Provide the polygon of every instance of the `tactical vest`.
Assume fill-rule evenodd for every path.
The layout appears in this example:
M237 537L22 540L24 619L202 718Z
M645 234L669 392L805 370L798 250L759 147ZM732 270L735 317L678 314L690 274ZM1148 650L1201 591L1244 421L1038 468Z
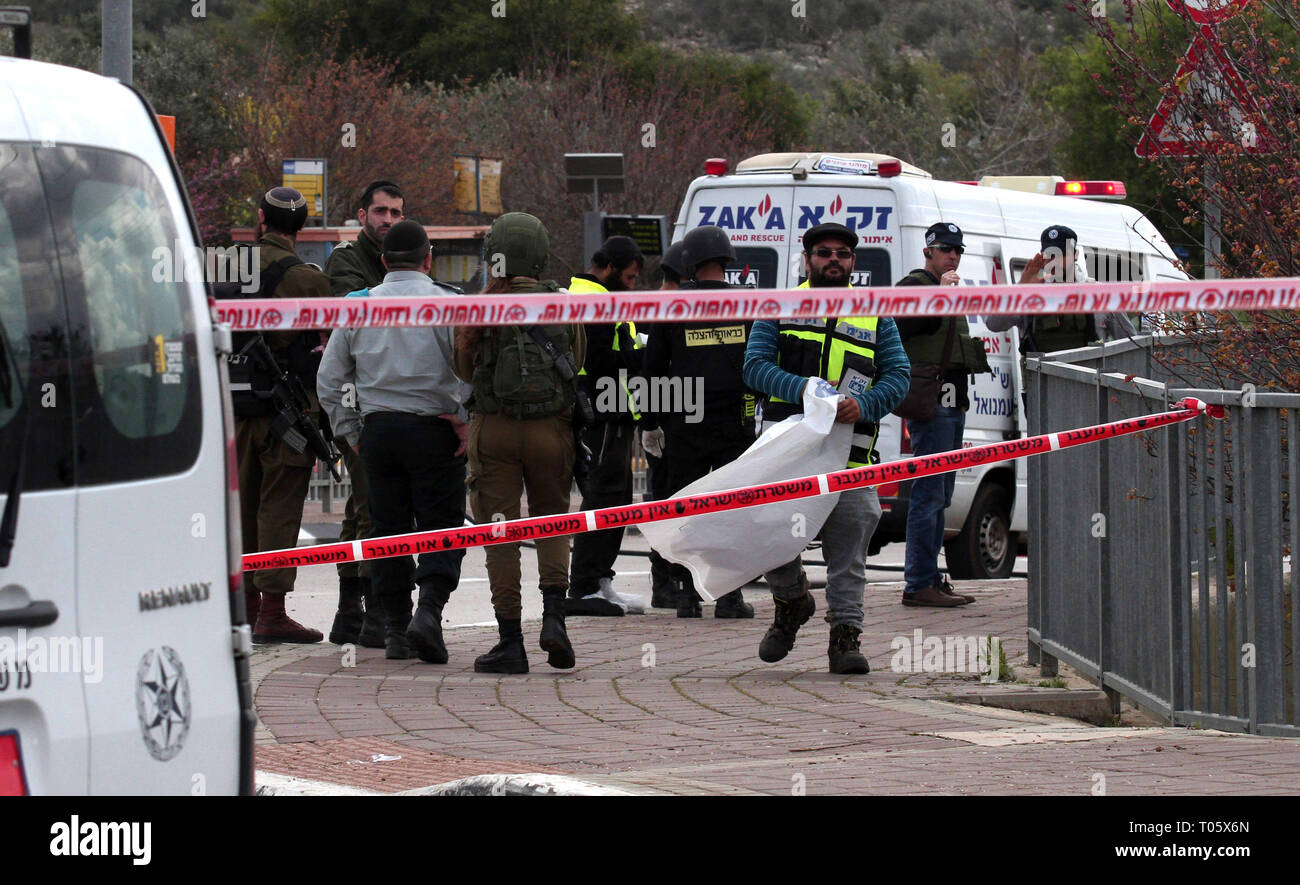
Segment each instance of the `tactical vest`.
M875 379L875 354L879 319L875 317L851 317L847 318L803 319L791 318L778 320L778 365L787 372L807 377L819 377L838 384L847 372L854 371L861 377L852 389L856 392L871 388ZM847 468L861 467L880 460L874 449L879 429L874 422L864 420L855 423ZM792 403L770 396L764 408L764 420L780 420L803 411L802 404ZM800 288L809 287L806 281Z
M485 330L471 381L476 408L485 413L501 413L518 421L553 416L573 406L576 394L574 381L564 381L553 359L521 326L504 326ZM558 351L574 361L571 331L568 325L541 326Z
M257 332L237 332L232 334L232 353L226 358L233 413L237 419L267 417L273 414L272 388L276 379L268 370L260 366L246 351ZM320 338L315 332L304 332L294 337L287 349L272 349L283 368L302 382L305 389L315 391L320 354L314 350ZM290 255L273 262L260 272L258 290L243 292L239 281L212 283L213 294L216 299L272 299L279 284L290 269L305 262L295 255ZM238 249L253 248L241 244Z
M969 332L969 326L964 316L944 317L938 331L931 334L914 336L905 342L905 349L911 363L941 364L949 323L956 322L957 326L949 366L964 368L967 374L977 374L991 371L982 339L973 338Z
M581 277L571 277L567 290L572 294L609 294L609 290L600 284ZM620 329L626 329L633 349L641 349L641 345L637 335L635 323L628 321L615 324L612 348L613 352L621 352L621 342ZM632 409L632 417L634 422L641 421L641 415L627 385L623 383L624 393L627 401ZM587 376L585 366L579 370L579 376Z
M1096 334L1092 315L1085 314L1075 315L1047 315L1034 317L1031 324L1029 339L1025 352L1040 352L1047 353L1087 346L1098 341Z

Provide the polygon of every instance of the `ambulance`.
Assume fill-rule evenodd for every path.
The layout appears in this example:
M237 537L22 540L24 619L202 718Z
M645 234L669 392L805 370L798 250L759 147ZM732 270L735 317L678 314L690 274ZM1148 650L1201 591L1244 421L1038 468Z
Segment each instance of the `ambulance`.
M802 233L817 224L834 221L853 229L859 237L851 285L862 287L890 286L923 263L924 231L938 221L956 224L964 233L965 252L958 270L966 285L1017 283L1028 260L1040 250L1040 231L1053 224L1067 225L1077 232L1091 278L1098 281L1186 280L1169 245L1142 212L1115 201L1126 195L1121 181L1067 181L1059 177L1007 177L968 182L943 181L895 157L869 153L776 153L750 157L731 170L727 161L713 158L688 188L673 230L674 241L699 225L718 225L730 234L738 260L726 270L731 284L761 288L792 288L803 282ZM948 572L955 578L1001 578L1011 575L1019 545L1027 540L1025 464L1022 460L962 469L958 474L952 505L946 510L945 555ZM1018 332L989 332L979 316L968 316L972 335L982 338L993 373L974 376L963 445L970 448L1026 434ZM883 519L871 543L872 556L885 544L904 540L909 483L880 486ZM881 423L877 449L884 461L911 455L904 422L892 414Z
M200 238L183 182L153 110L140 94L112 79L65 67L0 56L0 514L0 795L251 794L253 787L253 712L248 667L251 638L243 616L234 427L224 367L231 333L213 326L201 264L172 260L178 251L192 256Z

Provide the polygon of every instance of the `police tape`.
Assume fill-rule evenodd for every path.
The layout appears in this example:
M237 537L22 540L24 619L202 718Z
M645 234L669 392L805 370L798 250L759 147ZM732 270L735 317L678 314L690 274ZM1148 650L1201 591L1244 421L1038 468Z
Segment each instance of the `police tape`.
M1104 424L812 476L741 488L629 505L376 538L247 554L241 558L244 571L368 560L541 539L724 511L914 479L980 465L1036 455L1184 422L1203 414L1220 420L1224 415L1223 407L1185 397L1177 410Z
M1300 309L1300 277L1247 280L1198 280L1133 283L1046 284L947 287L849 288L665 290L603 294L542 293L395 298L240 299L211 302L214 322L229 323L234 331L388 327L484 326L530 324L707 321L718 320L876 316L886 317L1106 313L1140 313Z

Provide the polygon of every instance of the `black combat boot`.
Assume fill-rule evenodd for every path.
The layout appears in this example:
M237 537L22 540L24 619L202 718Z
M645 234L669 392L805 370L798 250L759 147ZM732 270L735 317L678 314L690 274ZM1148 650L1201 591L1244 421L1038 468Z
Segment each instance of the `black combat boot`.
M651 560L651 607L669 609L676 608L676 589L670 573L670 567L668 563L652 551Z
M505 619L497 616L500 640L489 652L476 658L474 664L474 671L480 673L523 674L529 671L519 618Z
M359 577L339 577L339 598L337 611L328 638L330 643L340 645L357 643L364 616L362 604L363 596Z
M448 653L444 642L442 630L442 612L450 594L449 590L426 584L420 588L418 605L406 632L406 639L419 658L427 663L444 664L448 662Z
M541 649L548 653L548 665L558 669L569 669L575 666L576 661L573 649L567 634L565 622L565 588L553 587L542 587L541 591L543 599L543 616L539 642Z
M374 590L370 577L359 577L359 582L364 601L364 615L357 642L361 647L372 648L385 648L385 617L382 605Z
M868 660L859 652L859 638L862 630L847 624L837 624L831 628L828 651L829 663L829 671L834 674L865 674L870 672Z
M386 621L385 646L387 659L404 660L410 658L410 646L407 639L407 630L412 618L412 602L410 590L391 596L384 596L380 598Z
M702 611L699 597L693 586L693 582L689 575L674 574L672 579L676 589L676 617L681 618L702 618Z
M774 621L765 634L759 645L759 658L765 662L772 663L782 660L794 646L797 630L815 613L816 607L805 578L803 595L789 602L774 597L775 607Z
M734 619L748 619L754 617L754 610L753 606L745 602L742 591L738 589L718 598L715 605L715 618Z

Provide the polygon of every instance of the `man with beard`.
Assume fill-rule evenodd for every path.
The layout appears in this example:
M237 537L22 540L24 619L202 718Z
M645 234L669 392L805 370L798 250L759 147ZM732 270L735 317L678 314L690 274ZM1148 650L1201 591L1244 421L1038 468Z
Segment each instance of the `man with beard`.
M905 419L914 457L961 449L964 434L965 412L969 409L968 376L990 371L982 338L971 337L965 316L951 317L918 317L899 320L899 329L908 357L914 363L938 366L943 375L934 416L928 420ZM955 472L913 479L910 494L906 533L905 588L901 604L916 607L954 607L975 602L975 596L957 593L948 580L940 575L937 559L943 543L946 507L950 506L955 485ZM957 269L964 251L963 233L955 224L938 222L925 232L924 267L913 270L895 285L959 285Z
M765 425L800 412L805 385L826 380L841 392L836 421L854 426L847 468L860 467L879 460L874 450L878 423L904 399L910 382L910 366L892 319L876 317L832 317L754 322L746 353L743 380L767 397L763 415ZM831 674L861 674L869 672L868 660L859 652L867 545L882 514L875 487L844 490L820 531L822 550L827 566L826 619L831 625L828 653ZM776 606L774 621L759 644L759 657L768 664L784 659L794 645L797 631L816 610L800 557L765 574ZM858 235L841 224L824 223L807 230L803 239L806 287L849 287Z
M392 225L402 220L404 212L404 198L398 186L391 181L377 180L368 185L362 195L357 217L363 228L356 241L341 243L332 250L324 266L333 295L341 297L352 292L381 285L387 272L382 259L382 243ZM385 648L385 617L371 582L371 563L348 562L338 565L339 589L338 607L329 637L329 642L340 645L351 643L373 648ZM340 531L339 541L365 540L371 535L367 478L361 459L352 446L345 444L338 446L352 482Z
M628 391L628 381L641 373L641 351L634 322L587 325L586 359L578 380L594 408L595 421L582 432L583 441L593 456L580 507L583 511L633 503L633 481L631 463L635 426L640 417ZM627 603L613 591L614 564L620 552L623 528L578 534L573 543L567 613L586 615L623 615ZM567 290L574 294L621 292L633 289L646 261L636 242L627 236L611 236L593 256L588 271L572 277Z

